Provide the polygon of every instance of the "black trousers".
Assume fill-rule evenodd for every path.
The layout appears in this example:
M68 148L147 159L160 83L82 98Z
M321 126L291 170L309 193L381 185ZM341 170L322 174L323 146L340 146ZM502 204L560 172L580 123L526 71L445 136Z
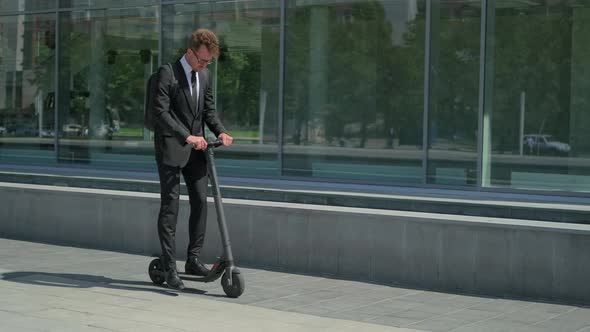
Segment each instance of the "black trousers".
M158 219L158 231L162 252L163 265L165 269L176 269L175 256L176 251L175 238L179 207L180 185L180 174L182 173L188 190L190 205L189 230L189 244L187 250L187 256L199 256L204 242L207 220L207 193L208 179L205 152L193 150L186 166L181 168L169 166L157 161L160 180L161 194L161 204Z

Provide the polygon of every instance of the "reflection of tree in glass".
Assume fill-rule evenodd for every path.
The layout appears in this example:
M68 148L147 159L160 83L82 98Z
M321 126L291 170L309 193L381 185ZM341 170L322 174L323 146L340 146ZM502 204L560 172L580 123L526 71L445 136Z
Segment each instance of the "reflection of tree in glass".
M365 146L367 138L374 137L376 133L377 95L376 91L377 81L380 75L378 68L381 57L387 57L391 52L391 27L386 20L384 10L380 3L376 1L354 3L348 9L336 7L332 9L329 31L330 38L329 42L330 58L328 62L328 91L340 92L337 94L330 94L328 98L329 103L334 104L341 113L337 115L350 127L350 136L357 136L361 147ZM343 13L351 19L345 20L340 19ZM329 122L334 117L330 115Z
M559 141L567 142L569 137L570 90L572 46L572 20L568 10L551 11L547 8L532 7L521 9L497 9L495 23L495 46L493 58L494 63L493 110L493 133L492 137L495 149L502 151L518 152L521 141L519 134L519 100L521 92L526 93L526 113L524 127L524 134L553 134Z
M36 90L35 95L40 94L43 105L43 121L40 130L53 128L54 116L53 114L54 108L52 101L55 89L54 85L55 59L55 21L45 19L42 14L38 16L33 16L34 24L40 27L38 30L32 30L27 28L26 31L30 31L33 33L37 33L41 43L36 44L38 53L32 62L32 77L28 80L30 85ZM31 49L28 45L25 50ZM38 38L32 38L29 40L35 40Z
M410 22L403 45L394 45L392 41L392 26L386 17L381 1L360 1L327 6L324 19L327 24L326 40L321 51L311 49L310 35L318 32L310 30L310 20L316 7L302 7L291 10L288 20L287 38L285 120L287 137L294 144L308 143L347 146L366 146L368 139L379 139L385 147L388 135L395 131L396 137L408 143L419 144L421 137L423 63L423 36L416 37L416 30L423 30L423 18ZM313 82L310 68L314 57L326 57L323 80L326 84L322 105L309 105ZM324 140L315 134L323 132ZM313 130L319 126L321 130Z
M222 113L224 123L235 130L256 130L258 125L259 117L261 61L261 55L259 50L239 50L227 49L223 39L221 39L222 51L223 56L219 59L217 73L217 88L218 94L217 107Z
M145 87L145 64L142 63L139 51L135 49L123 49L118 51L116 61L106 67L106 73L105 104L106 108L105 117L105 122L112 122L108 124L113 125L112 121L119 119L132 127L141 127L143 122L143 99ZM157 63L154 59L154 71Z
M394 131L401 144L420 146L422 141L423 88L424 84L424 53L425 19L420 15L414 20L408 22L403 44L391 46L391 50L382 50L381 64L379 70L381 74L378 86L378 94L381 98L379 108L385 120L385 129L389 139L389 132Z
M431 34L429 125L429 144L446 142L449 147L465 149L475 152L477 139L476 132L478 124L480 30L481 21L479 10L467 6L462 2L442 3L439 8L433 9L433 20Z

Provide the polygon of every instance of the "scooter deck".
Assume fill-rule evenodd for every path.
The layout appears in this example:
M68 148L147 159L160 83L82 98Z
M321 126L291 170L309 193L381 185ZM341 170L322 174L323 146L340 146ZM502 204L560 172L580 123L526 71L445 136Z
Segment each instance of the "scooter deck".
M201 282L210 283L208 282L213 282L217 280L221 277L221 272L219 275L211 276L199 276L182 272L178 272L178 276L183 280Z
M188 274L184 272L178 272L178 276L183 280L187 280L200 281L206 277L204 276L199 276L191 274Z

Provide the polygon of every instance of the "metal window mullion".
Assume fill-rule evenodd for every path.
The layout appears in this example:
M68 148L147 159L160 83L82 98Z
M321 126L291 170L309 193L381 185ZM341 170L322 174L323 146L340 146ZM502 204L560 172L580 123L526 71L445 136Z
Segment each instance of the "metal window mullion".
M423 185L427 185L428 169L428 147L429 129L428 125L429 117L430 85L430 55L431 33L431 18L432 0L426 0L426 11L425 44L424 69L424 86L423 109L423 142L422 165L423 176L422 181Z
M283 124L284 112L285 78L285 58L286 36L286 16L287 0L281 0L280 9L280 41L279 64L279 78L278 101L279 100L277 122L278 120L277 137L277 145L278 149L277 154L277 158L279 171L279 175L283 176L283 142L284 128Z
M59 161L59 106L60 80L59 73L60 60L59 62L61 45L60 30L60 11L56 10L55 13L55 37L54 44L55 42L54 77L54 103L53 101L54 109L54 144L55 160L57 164Z
M158 9L159 11L159 21L158 23L159 27L158 31L159 35L158 40L158 55L159 53L158 60L158 68L162 65L163 49L163 41L162 43L163 37L163 8L162 1L159 1Z

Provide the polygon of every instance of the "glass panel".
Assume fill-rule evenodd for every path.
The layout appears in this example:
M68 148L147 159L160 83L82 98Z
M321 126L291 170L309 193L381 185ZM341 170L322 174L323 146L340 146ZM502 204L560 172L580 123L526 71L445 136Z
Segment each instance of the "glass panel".
M5 0L0 2L0 12L31 11L39 10L56 9L56 0Z
M18 15L0 17L0 155L0 162L9 163L48 165L55 162L54 141L53 137L54 125L54 114L55 30L55 15Z
M177 61L186 51L189 36L197 27L211 28L218 36L221 46L221 57L209 66L209 70L215 73L216 95L216 106L223 123L235 140L234 145L228 148L220 149L216 152L220 174L266 176L279 174L277 137L279 57L280 23L279 1L230 1L217 3L213 2L190 4L163 5L163 49L165 62Z
M286 50L284 142L284 174L363 183L423 183L422 140L424 73L425 6L423 1L408 0L352 1L318 1L288 0Z
M443 0L433 1L432 10L430 73L429 122L428 143L428 183L443 185L476 185L478 109L480 58L480 38L481 11L478 3L468 0Z
M158 24L157 7L114 10L82 11L62 13L60 17L61 48L60 52L59 131L60 137L58 155L61 163L91 164L94 168L137 169L145 169L154 170L153 145L143 125L145 82L158 63Z
M590 191L590 111L590 44L587 39L590 34L590 4L585 1L552 1L530 0L526 2L500 1L490 11L494 15L489 28L491 48L488 55L493 63L489 70L488 94L489 100L486 110L486 122L491 134L485 143L489 150L490 160L484 167L491 167L491 173L486 177L488 186L547 190Z

